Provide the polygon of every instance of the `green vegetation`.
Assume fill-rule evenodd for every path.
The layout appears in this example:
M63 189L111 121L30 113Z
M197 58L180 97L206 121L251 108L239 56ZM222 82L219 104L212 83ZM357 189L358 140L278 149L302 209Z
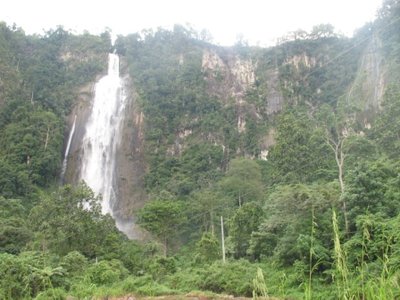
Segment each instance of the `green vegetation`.
M262 49L239 44L231 48L222 48L210 44L192 29L176 26L171 32L163 29L118 37L115 47L125 68L131 75L144 116L145 185L149 200L137 214L137 222L147 233L147 242L130 241L118 231L111 216L101 214L100 199L83 183L74 186L58 184L64 135L64 119L70 112L79 89L104 72L107 52L111 49L110 34L106 32L99 36L87 34L75 36L59 27L41 36L26 36L21 29L0 23L0 299L65 299L68 295L80 299L132 294L152 296L189 293L226 294L259 298L270 296L286 299L396 299L400 297L400 167L399 112L400 102L399 33L400 5L398 0L386 0L377 20L362 29L351 39L336 35L331 25L318 25L309 33L301 31L291 33L275 47ZM380 40L385 90L377 111L370 110L368 94L360 85L360 79L367 75L363 63L372 42ZM226 261L222 261L221 224L224 220ZM271 111L271 97L280 101L279 109ZM267 143L269 153L266 161L261 153Z

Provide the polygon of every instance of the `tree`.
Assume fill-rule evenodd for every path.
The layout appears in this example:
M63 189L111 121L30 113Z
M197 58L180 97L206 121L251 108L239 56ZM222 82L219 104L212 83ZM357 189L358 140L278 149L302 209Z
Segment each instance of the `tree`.
M0 215L0 252L7 252L13 254L18 254L25 246L32 236L32 233L27 225L26 218L27 215L25 207L22 206L21 201L13 199L5 199L0 196L0 208L1 206Z
M397 161L382 158L378 160L370 162L366 161L359 164L351 173L348 178L348 187L346 191L345 197L348 203L349 213L349 217L352 221L350 225L354 228L357 216L368 214L378 214L387 218L395 217L400 211L399 207L400 201L399 199L400 191L399 185L400 181L400 167Z
M356 133L357 123L354 119L354 117L348 114L348 107L342 103L339 102L335 112L329 105L323 105L317 115L317 123L320 127L326 143L334 157L336 164L337 174L337 178L339 182L340 190L340 201L342 204L342 210L344 218L346 234L349 232L349 222L348 211L345 194L346 193L345 174L346 170L350 169L350 164L355 164L359 161L359 157L363 157L366 159L376 156L376 150L373 144L366 139L361 135Z
M192 213L194 214L194 218L201 216L201 220L198 220L202 229L202 231L211 232L212 235L215 235L215 225L218 220L217 217L219 212L222 212L223 208L222 203L223 199L214 189L208 188L210 189L203 189L191 195L191 209L189 214Z
M254 202L250 202L244 204L238 209L229 221L229 241L232 247L234 257L236 258L247 257L248 251L252 233L257 231L260 224L261 224L263 213L261 206Z
M12 114L12 122L4 127L0 141L4 145L0 150L6 161L14 165L14 170L28 174L31 182L42 186L48 186L50 182L54 182L54 178L58 178L59 169L61 161L60 155L62 144L62 124L60 120L54 113L45 111L39 108L34 110L27 104L18 107Z
M382 106L382 112L378 116L371 130L370 135L373 139L377 140L377 143L382 151L392 158L397 158L400 153L400 121L399 117L400 113L400 87L394 86L390 86L386 92Z
M325 131L325 136L326 142L329 147L333 153L335 160L338 172L338 179L340 187L340 199L342 203L342 209L344 217L345 224L345 228L347 233L349 232L349 225L347 208L346 201L344 197L345 188L344 175L344 166L345 158L347 154L345 150L345 144L349 138L352 132L352 128L347 124L346 119L349 117L344 114L335 114L329 106L325 105L321 110L321 115L324 122L323 127Z
M221 252L219 243L215 235L209 232L204 232L200 240L196 243L196 262L201 263L211 263L220 258L220 254Z
M34 247L43 250L50 250L60 255L65 255L72 251L77 251L92 259L110 253L115 252L122 240L122 236L115 227L115 224L110 215L102 215L101 211L100 198L94 196L93 192L83 183L78 186L74 187L67 185L50 195L43 195L40 203L31 210L29 219L29 223L32 229L35 233L35 243Z
M318 39L325 38L336 37L338 36L334 33L334 29L333 25L329 24L319 24L321 25L314 26L310 35L313 39Z
M319 249L318 254L314 259L317 260L322 259L326 260L329 256L329 251L331 243L330 234L331 229L330 218L331 208L337 206L338 196L338 186L334 183L325 184L303 185L303 184L279 186L269 195L264 208L265 216L261 223L257 232L253 233L249 251L256 258L273 254L285 264L291 264L296 260L302 260L307 263L308 254L310 246L311 236L310 230L312 222L316 223L313 239L314 246Z
M180 227L185 223L186 219L184 212L184 205L180 201L162 200L154 200L147 203L138 213L138 224L161 240L162 240L164 247L164 255L167 256L170 242L175 238L180 230Z
M268 157L273 167L272 174L274 182L295 183L305 183L317 180L332 179L331 169L332 169L333 158L328 155L329 151L328 145L324 141L324 136L316 127L314 123L304 111L298 111L289 111L280 115L278 121L276 137L276 143L272 148Z
M260 167L254 160L239 158L231 160L229 168L225 176L221 180L219 184L219 189L222 195L228 198L239 207L243 205L245 202L254 201L260 201L263 197L264 193L261 178L261 172Z

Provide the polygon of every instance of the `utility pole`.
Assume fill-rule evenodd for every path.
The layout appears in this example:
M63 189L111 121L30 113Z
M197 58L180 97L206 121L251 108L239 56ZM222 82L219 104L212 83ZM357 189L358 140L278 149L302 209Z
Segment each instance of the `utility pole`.
M221 233L222 249L222 255L223 263L225 263L225 251L224 236L224 231L223 218L221 215Z

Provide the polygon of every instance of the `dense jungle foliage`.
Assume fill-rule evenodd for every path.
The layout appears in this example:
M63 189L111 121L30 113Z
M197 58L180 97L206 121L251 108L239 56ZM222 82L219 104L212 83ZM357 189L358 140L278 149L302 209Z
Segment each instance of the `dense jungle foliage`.
M61 28L36 36L27 36L19 27L0 24L0 299L66 299L90 299L95 296L184 294L192 291L258 297L272 296L284 299L394 299L400 298L400 84L400 1L385 0L375 22L366 25L351 38L339 36L330 25L318 25L310 32L299 31L288 35L279 45L266 49L238 44L228 49L210 44L207 35L178 25L171 31L161 29L119 37L113 48L109 32L96 36L88 34L74 35ZM107 54L115 48L131 76L145 121L146 187L149 200L137 214L137 222L153 236L144 242L129 240L117 230L111 216L101 214L100 199L83 183L77 186L59 185L65 121L80 88L105 72ZM204 70L204 54L215 52L225 65L248 61L254 66L255 80L243 90L225 69ZM384 73L384 93L378 105L371 107L366 99L370 82L365 66L372 48ZM268 112L272 88L278 89L282 100L281 110ZM266 161L261 154L265 139L273 131ZM222 262L221 225L224 220L226 261ZM246 120L243 131L239 125L241 118Z

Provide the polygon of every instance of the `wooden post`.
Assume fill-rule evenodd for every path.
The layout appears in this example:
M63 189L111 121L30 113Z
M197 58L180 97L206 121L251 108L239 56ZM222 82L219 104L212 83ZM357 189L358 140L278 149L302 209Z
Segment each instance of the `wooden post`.
M47 129L46 137L45 141L44 150L47 150L48 143L49 139L49 135L50 127L48 124Z
M30 101L33 106L34 104L34 93L32 90L31 97Z
M221 215L221 233L222 249L222 255L223 263L225 263L225 251L224 236L224 231L223 218Z

